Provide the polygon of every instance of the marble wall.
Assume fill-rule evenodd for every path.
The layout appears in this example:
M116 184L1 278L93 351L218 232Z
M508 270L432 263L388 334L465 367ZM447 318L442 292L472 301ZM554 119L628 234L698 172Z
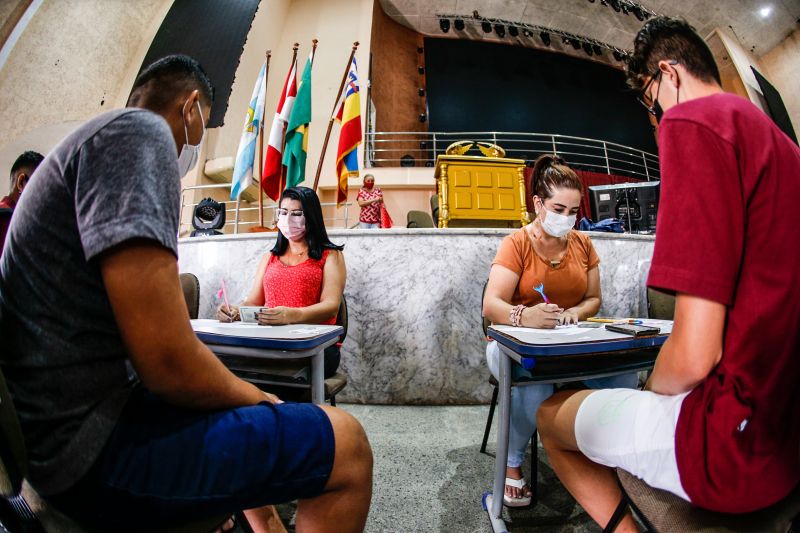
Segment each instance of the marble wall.
M484 356L485 342L481 330L481 292L500 241L511 230L499 229L400 229L384 230L332 230L330 240L343 245L348 272L345 293L349 308L349 332L342 349L342 367L349 377L349 385L338 397L342 402L401 404L466 404L487 402L491 394ZM274 235L250 234L244 235L181 239L179 246L180 272L193 272L199 277L201 288L200 318L211 318L219 302L215 296L224 278L230 302L242 300L254 278L259 259L273 246ZM601 314L623 316L644 316L646 312L644 283L652 256L653 236L593 234L592 238L601 260L601 281L604 298Z

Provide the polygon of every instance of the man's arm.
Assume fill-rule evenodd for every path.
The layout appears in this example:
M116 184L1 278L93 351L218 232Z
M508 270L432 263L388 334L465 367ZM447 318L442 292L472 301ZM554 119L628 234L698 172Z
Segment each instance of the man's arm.
M268 398L264 393L254 386L234 376L196 337L190 325L187 309L179 282L177 262L172 252L151 240L132 240L110 249L99 257L102 276L115 318L132 363L142 382L148 389L174 405L202 409L229 408L256 404Z
M674 326L670 336L661 349L656 361L654 370L645 389L662 394L675 395L691 390L704 380L718 363L722 355L722 343L727 308L721 303L679 292L676 299Z

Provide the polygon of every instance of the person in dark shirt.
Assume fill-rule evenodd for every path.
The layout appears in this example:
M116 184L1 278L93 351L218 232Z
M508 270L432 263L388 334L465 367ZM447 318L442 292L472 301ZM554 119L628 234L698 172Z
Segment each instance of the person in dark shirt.
M22 192L33 173L44 158L42 155L34 151L26 151L17 158L11 167L10 176L10 185L9 194L0 200L0 251L2 251L11 217Z
M743 98L722 91L718 70L708 46L685 21L659 16L647 22L637 36L629 70L630 84L640 89L642 103L659 119L658 138L661 172L661 204L648 286L676 294L674 328L659 354L644 391L610 390L558 393L542 404L538 414L538 428L553 469L570 492L599 525L605 526L621 498L612 467L622 468L654 487L669 491L697 506L717 512L742 513L765 508L787 496L800 481L800 388L796 387L800 374L800 247L796 246L795 202L800 195L800 149L762 111ZM637 530L629 515L617 531Z
M181 178L195 165L213 100L213 87L198 62L185 56L169 56L150 65L137 78L126 109L107 112L85 123L63 140L41 164L17 206L0 266L3 350L0 361L19 415L28 454L28 478L32 486L58 509L97 530L148 530L244 510L256 530L266 530L275 516L268 504L299 499L297 529L358 531L363 529L371 496L372 454L364 431L354 417L333 407L285 403L233 375L192 331L178 275L177 260Z

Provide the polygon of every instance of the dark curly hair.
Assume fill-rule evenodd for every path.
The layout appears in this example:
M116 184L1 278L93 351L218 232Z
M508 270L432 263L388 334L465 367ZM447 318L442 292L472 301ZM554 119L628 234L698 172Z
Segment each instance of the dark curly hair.
M684 19L659 16L646 22L634 39L634 50L627 67L628 85L635 89L640 89L648 76L655 72L659 61L672 59L678 61L691 75L704 82L721 84L719 70L707 44Z

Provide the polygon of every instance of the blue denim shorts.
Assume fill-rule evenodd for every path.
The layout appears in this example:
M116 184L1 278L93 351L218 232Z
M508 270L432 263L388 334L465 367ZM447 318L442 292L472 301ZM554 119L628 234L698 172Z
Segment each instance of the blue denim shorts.
M118 529L139 530L185 523L266 505L313 497L321 494L332 470L335 448L333 429L326 414L316 405L290 403L274 405L268 403L228 410L200 411L171 406L151 393L141 389L134 392L100 456L86 476L66 492L47 498L53 505L87 525Z

